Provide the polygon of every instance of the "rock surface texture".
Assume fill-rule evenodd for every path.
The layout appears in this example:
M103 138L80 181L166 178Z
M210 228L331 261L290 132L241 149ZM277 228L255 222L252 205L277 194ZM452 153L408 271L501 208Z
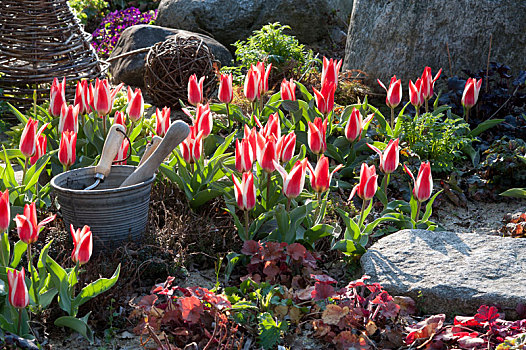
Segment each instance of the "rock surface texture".
M178 35L186 37L191 36L196 36L202 38L204 43L210 48L216 59L220 61L222 66L232 64L232 55L225 47L215 40L205 35L190 32L182 30L172 29L149 25L135 25L124 30L117 44L110 57L114 57L131 51L152 46L159 42L165 41L169 36ZM111 61L110 71L114 83L118 83L123 82L129 85L140 87L144 87L144 69L147 52L142 52Z
M516 317L515 309L519 303L526 303L526 239L518 238L511 238L471 233L435 232L420 230L403 230L379 240L360 259L365 274L369 275L374 282L378 282L393 295L410 295L426 313L437 313L473 315L481 304L496 305L502 308L508 318Z
M425 1L403 0L390 1L380 0L354 0L348 33L344 65L344 69L362 69L373 79L379 78L385 81L394 74L402 79L404 91L407 91L408 79L414 80L421 75L425 66L431 66L435 73L440 67L449 74L448 52L445 44L448 44L451 57L453 74L462 74L461 69L479 70L486 67L490 38L492 34L491 60L510 65L516 72L526 66L526 1L506 0L465 0L449 1L435 0Z
M178 28L210 35L230 49L230 45L238 40L244 40L256 30L269 23L278 22L291 26L293 34L303 43L311 43L326 39L329 34L332 24L330 24L331 18L335 18L336 25L342 25L342 18L347 18L352 7L351 0L305 0L301 1L291 0L205 0L198 1L189 0L161 0L158 10L157 24L165 27Z

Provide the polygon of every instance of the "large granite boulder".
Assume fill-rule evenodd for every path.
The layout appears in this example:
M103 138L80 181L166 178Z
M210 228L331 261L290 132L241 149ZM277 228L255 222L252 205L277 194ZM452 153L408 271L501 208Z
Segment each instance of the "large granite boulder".
M216 59L220 61L222 66L232 65L232 55L223 45L208 36L190 32L183 30L173 29L150 25L135 25L124 30L113 51L110 58L135 50L150 47L159 42L165 41L169 36L176 35L185 37L194 36L202 38L204 43L210 48ZM140 87L144 87L144 68L147 51L119 58L111 61L110 71L114 83L118 83L123 82L129 85Z
M491 60L507 64L516 70L526 68L526 1L506 0L459 0L453 1L433 0L425 1L403 0L392 1L378 0L354 0L348 33L344 65L344 69L361 69L370 75L371 80L379 78L385 81L395 74L402 79L403 86L407 87L409 78L413 80L421 75L425 66L431 66L434 73L441 67L449 74L447 44L451 55L453 74L461 74L461 69L477 70L486 67L490 40L492 34Z
M388 291L394 295L410 295L426 313L439 313L473 315L482 304L500 306L508 317L516 317L515 309L519 303L526 303L526 239L503 237L470 233L436 232L421 230L403 230L381 239L372 246L360 259L365 274L369 275L374 282L378 282Z
M269 23L279 22L291 26L293 35L295 35L301 43L311 43L326 39L331 29L330 17L347 19L352 7L352 0L304 0L300 2L293 0L204 0L199 1L189 0L161 0L158 10L156 23L162 26L183 29L208 34L228 47L238 40L244 40L254 31ZM346 27L346 23L340 20L336 25L340 24Z

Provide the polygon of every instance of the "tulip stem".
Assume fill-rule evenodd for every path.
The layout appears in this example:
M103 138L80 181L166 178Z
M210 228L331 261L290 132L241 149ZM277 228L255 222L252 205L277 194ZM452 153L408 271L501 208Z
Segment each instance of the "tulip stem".
M385 174L383 180L382 188L387 199L387 188L389 183L390 175L391 174Z
M22 182L24 182L25 176L27 172L29 157L26 156L25 159L24 170L23 168Z
M230 116L229 103L226 103L226 114L228 122L229 130L230 133L232 130L233 125L232 124L232 119L231 121Z
M19 311L18 314L19 318L18 316L18 326L17 335L21 336L20 332L21 332L22 315L22 309L24 308L19 308L18 311Z
M77 261L74 268L72 273L74 273L75 279L75 283L70 286L71 289L70 290L71 298L74 299L75 295L75 287L77 282L78 284L78 274L79 266L80 266L78 261Z
M418 222L419 220L419 216L421 207L421 203L420 201L416 201L418 202L417 207L416 215L415 220L415 222ZM415 228L416 230L416 227Z
M365 198L363 201L361 210L360 215L359 226L361 230L361 227L365 218L363 217L364 215L365 209L368 205L369 204L369 200L365 200Z
M262 116L263 108L263 96L262 94L259 100L259 118L263 117Z
M317 195L318 204L318 208L316 210L316 216L315 214L316 219L316 223L320 223L322 219L321 216L322 197L322 192L318 192Z
M271 174L269 171L267 174L267 185L266 202L266 209L269 210L270 210L269 202L270 196L270 190Z
M245 241L248 240L249 240L249 214L248 210L244 210L245 226Z
M130 137L133 131L135 126L135 123L132 119L129 131L129 133L128 137Z
M6 236L4 233L4 231L1 231L0 234L0 249L1 261L2 267L7 267L9 258L6 261L5 257L4 252L4 236Z
M394 129L394 108L391 108L391 129Z
M469 120L469 116L470 108L466 107L465 108L465 121L468 122Z
M428 105L429 99L425 99L425 112L428 113L429 111L429 107Z
M290 212L291 200L290 198L287 199L286 210L288 212Z
M32 264L31 244L27 245L28 265L28 270L30 271L31 275L32 286L31 286L33 290L35 299L35 303L37 304L37 308L40 309L39 298L39 297L36 284L35 275L36 271L32 265Z
M107 124L106 126L107 119L107 115L104 115L103 118L103 134L104 138L106 137L107 129Z

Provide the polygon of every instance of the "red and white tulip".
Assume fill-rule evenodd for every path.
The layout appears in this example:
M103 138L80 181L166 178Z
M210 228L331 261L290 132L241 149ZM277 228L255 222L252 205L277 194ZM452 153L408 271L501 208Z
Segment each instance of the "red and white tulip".
M203 101L203 86L205 78L206 77L201 77L198 81L196 74L194 74L189 78L188 87L188 102L191 104L195 106Z
M404 168L407 174L412 178L414 185L413 194L415 199L419 202L423 202L430 198L433 188L433 183L431 171L431 167L429 162L422 162L420 166L416 181L411 171L404 164Z
M326 138L326 134L328 119L323 120L317 116L313 122L308 122L308 143L309 147L314 154L323 154L327 149Z
M329 167L329 162L328 158L322 155L318 161L315 169L313 169L311 165L307 162L307 169L309 173L311 184L313 191L318 193L322 193L326 191L330 188L330 183L335 172L341 169L343 166L342 164L338 165L331 173Z
M63 104L60 115L58 130L60 134L64 131L72 131L78 134L78 117L80 109L80 105L71 106L71 105Z
M137 122L142 118L144 111L144 102L142 94L141 89L137 88L134 92L128 85L127 93L128 101L127 109L126 110L127 114L132 122Z
M62 83L59 83L58 79L54 78L50 91L50 100L49 111L52 116L56 117L60 116L62 105L66 103L65 89L66 81L64 76Z
M377 81L382 88L387 91L386 102L387 106L392 109L396 108L401 101L402 97L402 89L401 80L396 78L396 75L392 77L388 89L378 78Z
M231 73L229 74L221 74L220 78L220 82L218 94L218 98L220 102L229 104L233 99L233 78Z
M12 306L19 309L22 309L28 306L29 302L29 295L27 287L25 281L25 270L24 268L20 271L8 269L7 274L8 283L9 289L9 301Z
M75 163L76 157L76 149L77 133L70 131L63 131L62 134L59 147L59 152L58 156L61 164L68 168Z
M33 155L36 151L37 139L37 127L38 121L31 118L29 118L25 126L20 139L19 149L25 157L29 157Z
M306 170L308 162L307 157L301 161L297 161L289 173L281 166L278 162L274 161L274 165L276 169L281 175L283 179L283 194L289 199L296 198L302 191L304 187Z
M15 221L17 225L17 230L20 240L27 244L35 243L38 239L40 229L45 225L55 219L56 215L51 216L41 222L37 222L36 206L35 203L25 204L23 215L17 214L15 218Z
M370 148L378 154L380 159L380 170L386 174L389 174L393 172L398 168L399 162L399 140L398 138L394 140L392 138L383 152L373 145L367 144Z
M252 172L243 172L241 183L232 173L232 177L234 184L234 190L236 201L238 206L241 210L248 211L254 208L256 203L256 191L254 183L254 178Z
M93 247L93 243L92 232L90 231L90 227L86 225L81 229L80 228L76 230L74 228L71 224L70 228L73 241L74 247L71 257L73 262L81 265L87 263L92 255Z
M156 134L161 137L164 137L171 123L170 120L170 115L171 111L169 107L165 107L161 110L157 108L156 111Z

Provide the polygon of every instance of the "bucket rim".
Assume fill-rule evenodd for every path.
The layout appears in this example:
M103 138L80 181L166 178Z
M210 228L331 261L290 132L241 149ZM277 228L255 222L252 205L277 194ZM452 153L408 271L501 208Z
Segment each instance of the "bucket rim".
M69 174L83 170L95 168L95 166L90 166L88 167L78 168L64 172L55 176L51 179L50 183L53 189L65 193L86 195L87 194L103 194L116 193L133 190L139 188L149 185L156 179L156 173L149 179L143 182L129 186L105 189L79 190L62 187L56 183L64 177L65 177ZM116 167L123 168L129 168L134 170L138 167L130 165L112 165L112 169Z

